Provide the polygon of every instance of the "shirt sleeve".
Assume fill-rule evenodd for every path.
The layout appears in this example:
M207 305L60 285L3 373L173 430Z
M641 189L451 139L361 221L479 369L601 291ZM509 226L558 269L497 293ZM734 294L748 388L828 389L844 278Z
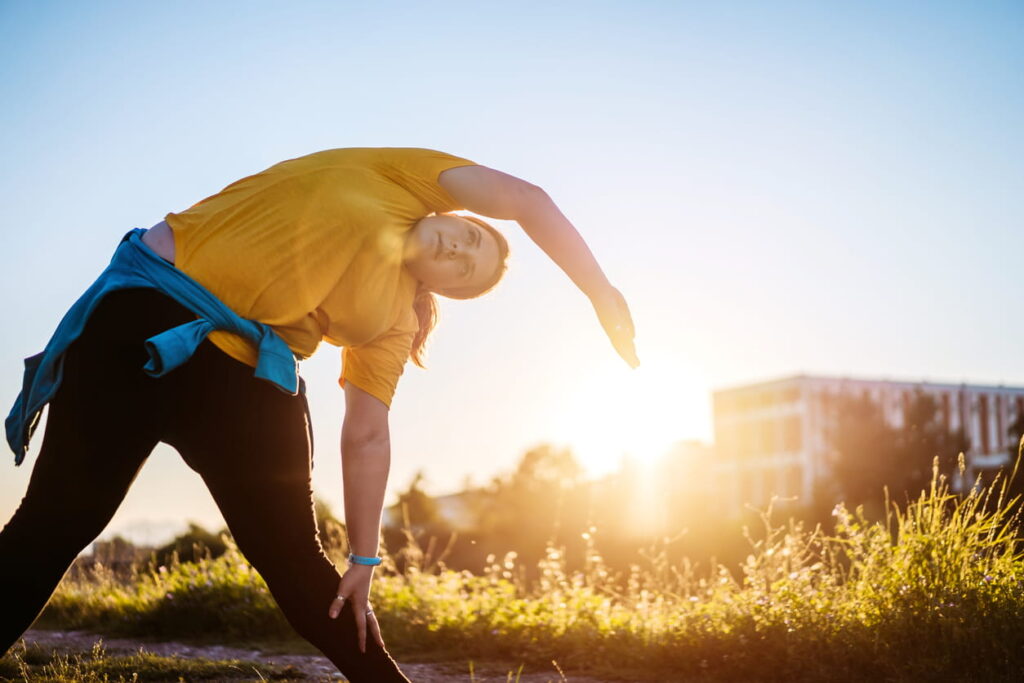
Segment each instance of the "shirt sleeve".
M385 172L391 181L410 192L432 212L445 212L464 208L440 185L438 178L443 171L460 166L476 165L474 161L435 150L416 148L392 148L384 150L383 156Z
M415 331L407 326L399 326L368 342L357 346L347 346L342 349L342 371L338 384L344 388L346 382L350 382L359 388L377 398L390 407L398 382L410 353Z

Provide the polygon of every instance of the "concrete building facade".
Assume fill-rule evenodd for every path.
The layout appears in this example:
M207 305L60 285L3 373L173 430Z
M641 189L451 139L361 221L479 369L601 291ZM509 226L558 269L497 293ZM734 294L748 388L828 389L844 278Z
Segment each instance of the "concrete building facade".
M1024 387L1015 387L860 379L800 375L776 380L713 391L713 417L720 490L723 495L723 509L739 509L748 503L762 508L774 495L807 503L818 479L830 476L827 430L829 401L840 395L865 395L879 404L891 426L902 426L904 413L916 390L935 396L944 425L951 430L963 428L971 446L965 457L971 482L978 471L996 468L1008 462L1010 445L1017 441L1007 435L1010 426L1024 411Z

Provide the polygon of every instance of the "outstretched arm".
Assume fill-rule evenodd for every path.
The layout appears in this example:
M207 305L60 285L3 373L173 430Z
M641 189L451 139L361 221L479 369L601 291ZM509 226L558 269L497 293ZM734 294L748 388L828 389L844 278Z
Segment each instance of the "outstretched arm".
M490 217L517 221L529 237L556 263L591 301L605 331L620 356L635 369L639 364L634 345L634 329L628 306L620 292L610 284L582 237L543 189L513 176L484 166L474 165L447 169L439 175L439 183L453 198L470 211Z

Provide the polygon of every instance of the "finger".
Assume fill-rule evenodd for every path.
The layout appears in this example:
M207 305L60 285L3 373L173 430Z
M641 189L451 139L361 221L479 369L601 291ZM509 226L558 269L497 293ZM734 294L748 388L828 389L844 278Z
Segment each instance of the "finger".
M623 340L620 344L616 344L616 349L620 356L634 369L640 365L640 362L635 350L632 340Z
M329 612L329 617L333 619L339 615L344 605L346 598L339 595L330 603Z
M635 329L630 310L625 298L620 293L618 299L618 312L622 322L620 323L628 332L630 337L635 336Z
M635 326L628 306L623 299L621 303L622 314L630 337L635 336Z
M624 360L634 368L639 367L639 360L636 354L634 342L631 334L619 326L608 331L608 336L616 351Z
M357 626L358 639L361 652L365 653L366 629L366 624L367 618L365 613L366 607L358 608L358 609L353 605L353 609Z
M376 613L371 613L368 617L371 630L375 638L376 642L380 645L382 649L385 648L379 624L376 618Z

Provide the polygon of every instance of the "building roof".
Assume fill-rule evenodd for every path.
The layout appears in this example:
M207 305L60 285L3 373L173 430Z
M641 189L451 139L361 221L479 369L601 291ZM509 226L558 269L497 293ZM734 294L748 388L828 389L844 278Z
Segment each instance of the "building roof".
M979 391L995 391L1024 394L1024 387L1018 386L972 384L964 383L945 383L884 378L858 378L846 376L833 376L798 374L779 378L741 385L720 388L712 391L713 395L735 392L742 392L781 388L796 384L833 384L837 383L859 385L883 384L904 388L916 388L951 391L956 390Z

